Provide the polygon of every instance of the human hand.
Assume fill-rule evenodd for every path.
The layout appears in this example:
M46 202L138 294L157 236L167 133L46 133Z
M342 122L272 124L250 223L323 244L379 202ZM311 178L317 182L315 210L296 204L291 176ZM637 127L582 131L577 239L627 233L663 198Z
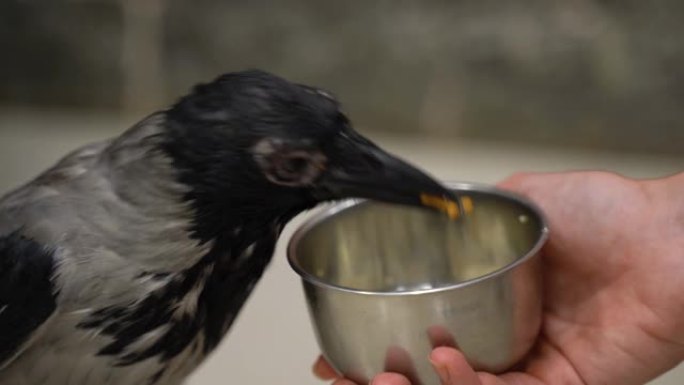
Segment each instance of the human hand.
M437 347L430 358L445 385L451 385L632 384L643 384L675 366L684 359L684 230L684 174L660 180L637 181L602 172L578 172L574 173L517 175L501 183L500 187L525 195L538 204L546 214L552 233L543 251L545 295L543 327L535 347L517 371L495 376L488 373L476 373L457 350ZM373 385L411 385L403 376L385 372L373 380ZM331 378L335 374L323 360L318 360L314 371L324 378ZM352 385L346 380L338 379L335 385Z

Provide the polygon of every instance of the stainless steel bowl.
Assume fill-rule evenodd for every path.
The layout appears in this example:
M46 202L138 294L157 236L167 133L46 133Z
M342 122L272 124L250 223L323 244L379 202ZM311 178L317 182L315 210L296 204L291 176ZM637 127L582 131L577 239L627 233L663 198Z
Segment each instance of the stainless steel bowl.
M416 385L438 385L439 381L426 358L435 346L457 346L477 369L499 372L519 361L530 349L538 333L541 320L541 282L538 253L547 237L548 231L540 211L528 201L490 187L467 184L452 185L456 194L469 197L473 203L473 212L456 222L429 210L365 201L345 201L314 216L293 235L288 248L288 258L292 267L301 277L315 332L323 354L339 373L360 383L366 383L377 373L387 371L403 373Z

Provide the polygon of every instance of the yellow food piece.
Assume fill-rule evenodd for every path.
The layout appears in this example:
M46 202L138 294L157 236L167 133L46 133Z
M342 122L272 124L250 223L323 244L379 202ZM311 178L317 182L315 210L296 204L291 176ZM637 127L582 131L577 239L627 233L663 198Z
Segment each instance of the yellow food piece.
M471 198L467 196L463 196L465 197L461 197L461 203L463 207L465 214L469 214L473 212L474 207L473 202Z
M435 208L447 214L452 219L458 218L460 214L459 206L457 202L439 196L428 194L421 194L420 198L423 205ZM465 214L470 214L473 210L474 206L471 197L461 197L461 203Z
M446 199L442 197L429 194L421 194L420 198L422 204L426 206L435 208L441 211L446 213L451 219L457 218L460 214L458 204L454 201Z

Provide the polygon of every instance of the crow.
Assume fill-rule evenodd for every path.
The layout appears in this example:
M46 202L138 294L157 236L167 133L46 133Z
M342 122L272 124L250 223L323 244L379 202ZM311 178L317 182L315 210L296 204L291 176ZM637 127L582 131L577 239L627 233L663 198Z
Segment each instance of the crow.
M221 341L268 264L283 226L294 216L323 202L346 198L366 198L397 204L438 207L430 197L456 202L450 191L425 173L391 155L357 133L330 92L289 81L258 69L224 74L209 83L199 85L168 108L149 115L116 138L84 146L61 159L55 166L0 199L0 385L179 385Z

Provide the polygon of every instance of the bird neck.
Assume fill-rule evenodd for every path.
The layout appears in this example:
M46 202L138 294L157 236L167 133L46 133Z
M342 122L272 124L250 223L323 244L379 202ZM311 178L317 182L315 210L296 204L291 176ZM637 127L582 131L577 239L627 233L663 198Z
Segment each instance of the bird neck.
M222 199L215 190L205 190L178 177L177 169L166 153L158 150L159 117L151 117L112 143L106 157L109 180L122 208L128 206L133 214L125 217L125 224L136 231L123 242L115 243L121 255L135 255L135 259L146 271L137 278L141 282L154 282L153 288L145 298L133 305L121 304L102 308L80 325L84 328L93 328L113 339L99 354L118 357L121 365L130 365L156 356L163 362L169 362L182 353L201 345L202 356L214 349L230 327L272 258L277 239L284 225L306 207L287 206L268 204L268 196L257 199L236 187L236 193ZM160 326L165 323L165 330L148 347L136 348L134 343ZM277 207L291 207L284 210Z
M148 261L155 271L180 272L198 263L211 264L223 261L228 264L237 259L256 242L275 242L283 226L298 213L309 208L306 204L283 204L273 197L264 195L262 191L253 191L225 176L231 172L222 173L225 179L209 178L203 173L210 171L196 170L197 162L187 158L193 154L176 142L175 150L169 151L169 138L164 113L158 113L147 117L111 143L103 159L113 191L123 204L136 208L142 213L140 220L153 224L144 228L151 233L138 239L157 239L173 245L162 247L169 256L151 254ZM149 249L149 245L141 245L142 248Z

